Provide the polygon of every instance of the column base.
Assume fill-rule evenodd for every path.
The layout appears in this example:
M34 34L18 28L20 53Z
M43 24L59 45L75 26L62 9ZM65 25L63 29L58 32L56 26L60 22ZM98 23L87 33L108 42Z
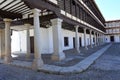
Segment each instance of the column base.
M100 44L97 44L98 47Z
M58 55L54 54L52 55L51 58L53 61L60 61L65 59L65 55L62 51L61 53L56 54Z
M8 64L12 62L12 56L8 57L5 56L4 61L5 64Z
M0 55L0 59L4 59L5 56L4 55Z
M39 69L40 68L44 65L43 60L39 58L40 59L34 59L32 65L32 69L35 70Z
M30 59L30 54L26 54L26 59Z
M88 50L88 47L85 47L86 50Z
M98 45L94 44L95 47Z
M93 48L92 44L90 47Z
M77 53L80 53L80 50L77 49L77 51L76 49Z

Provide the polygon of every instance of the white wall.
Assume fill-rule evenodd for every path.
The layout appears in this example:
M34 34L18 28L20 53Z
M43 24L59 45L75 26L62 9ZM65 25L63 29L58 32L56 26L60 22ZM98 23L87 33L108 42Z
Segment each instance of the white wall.
M105 42L108 43L110 42L110 36L108 35L106 36L105 37Z
M41 48L40 48L42 53L46 54L51 53L53 53L53 38L52 31L52 27L48 28L47 29L45 28L40 28L41 30L40 34L41 32L41 38L40 45L41 43ZM22 52L26 52L26 30L23 31L13 31L12 40L12 52L19 51L20 51L20 48ZM75 37L75 32L68 30L62 29L62 42L63 50L72 49L73 47L73 37ZM84 34L83 33L79 33L79 37L81 37L81 45L84 46ZM69 46L64 46L64 37L68 37L69 42ZM86 39L87 45L90 45L90 35L89 34L85 35L87 36L87 41ZM32 28L30 31L30 36L34 36L34 33ZM94 45L93 40L93 34L92 37L92 42Z
M69 49L72 49L73 47L73 37L75 37L75 32L70 31L68 30L62 29L63 36L62 40L63 44L62 42L63 50ZM68 37L69 42L69 46L66 46L65 48L64 43L64 37Z
M49 45L51 45L51 49L52 47L51 43L52 43L51 39L48 38L50 38L49 35L52 38L52 35L51 35L52 31L51 30L53 29L40 28L41 32L40 30L41 39L40 40L41 48L40 48L42 53L48 53L49 52L49 50L51 54L52 50L51 52L49 48ZM30 31L30 36L34 36L34 32L32 28ZM51 44L49 44L49 43L50 43Z
M120 42L120 36L119 35L115 35L114 38L115 38L115 42Z
M13 31L13 33L11 37L11 51L13 52L20 51L20 35L18 31Z
M120 35L114 35L114 42L120 42ZM107 43L111 42L110 39L110 35L108 35L104 38L108 39L106 41Z

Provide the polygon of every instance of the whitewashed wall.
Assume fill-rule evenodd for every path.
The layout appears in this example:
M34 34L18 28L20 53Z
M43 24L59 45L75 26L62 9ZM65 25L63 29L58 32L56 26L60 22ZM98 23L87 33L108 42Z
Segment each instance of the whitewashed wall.
M119 35L115 35L115 42L120 42L120 36Z
M16 31L13 31L13 33L11 37L11 51L14 52L20 51L20 47L21 49L20 45L21 41L20 40L20 32Z
M40 31L41 35L41 39L40 44L41 44L41 48L40 48L42 53L46 54L51 53L53 53L53 38L52 31L52 27L48 28L47 29L45 28L41 28L41 33ZM12 40L12 52L20 51L21 49L22 52L26 52L26 30L22 31L13 31ZM75 32L68 30L62 29L62 40L63 44L62 42L63 50L72 49L73 47L73 37L75 37ZM83 33L79 33L79 37L81 37L81 45L84 46L84 34ZM68 37L69 41L69 46L65 47L64 44L64 37ZM87 40L86 41L87 45L90 45L90 36L91 35L87 34ZM34 36L34 33L32 28L30 31L30 36ZM94 45L93 40L93 34L92 37L92 42Z
M114 42L120 42L120 35L114 35ZM106 36L107 41L106 39L107 44L108 43L111 42L110 39L110 35Z
M106 36L105 37L105 42L108 43L110 42L110 36L108 35Z

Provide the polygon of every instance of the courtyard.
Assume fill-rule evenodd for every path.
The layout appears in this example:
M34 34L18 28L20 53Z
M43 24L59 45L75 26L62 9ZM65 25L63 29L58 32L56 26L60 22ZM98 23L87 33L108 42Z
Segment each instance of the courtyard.
M120 46L120 42L119 44L117 43L113 43L111 47L106 51L103 54L100 58L96 60L94 64L91 65L88 69L81 73L77 74L70 74L62 75L52 74L41 72L37 72L33 70L29 69L22 68L14 66L2 64L0 64L0 80L22 80L20 79L25 80L118 80L120 77L120 49L119 50Z

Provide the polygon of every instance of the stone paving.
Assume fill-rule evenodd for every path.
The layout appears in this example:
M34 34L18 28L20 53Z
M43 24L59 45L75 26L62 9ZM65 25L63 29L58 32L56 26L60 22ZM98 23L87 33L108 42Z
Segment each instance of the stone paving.
M54 65L64 67L72 66L80 62L81 61L95 52L100 49L107 45L108 44L104 44L104 45L97 46L93 48L89 48L91 47L89 46L88 45L89 49L87 50L83 47L80 48L81 52L80 54L77 53L75 49L65 50L64 52L66 56L66 59L65 59L61 61L52 61L51 58L51 54L42 54L42 58L45 64ZM18 55L19 56L13 59L16 60L25 61L32 62L34 57L33 54L31 54L30 59L26 59L25 54L26 53L20 53L19 55L19 51L18 53L14 53L14 55Z
M111 45L112 44L110 44L106 46L94 53L83 60L76 64L72 66L63 67L63 66L49 65L45 64L44 66L39 68L40 71L49 72L50 73L61 74L65 74L78 73L82 72L87 69L90 65L94 63L94 61L100 57Z
M120 49L120 44L115 44L107 51L106 51L102 57L96 61L97 62L93 65L86 71L82 73L78 74L61 75L57 75L40 72L37 72L27 69L17 67L8 65L0 64L0 80L21 80L22 77L22 80L118 80L120 75L119 75L120 73L119 68L120 63L119 62L120 59L119 55L120 57L119 51L120 53L119 47ZM114 66L117 66L119 67L117 67L114 70ZM110 67L110 65L112 66L113 64L113 67ZM103 65L104 63L104 67ZM111 61L113 62L110 62Z
M28 69L21 68L9 65L1 64L0 65L0 80L119 80L120 78L120 44L114 44L105 52L104 53L97 61L96 59L96 61L90 68L83 72L78 74L74 74L60 75L51 74L40 72L38 72Z

